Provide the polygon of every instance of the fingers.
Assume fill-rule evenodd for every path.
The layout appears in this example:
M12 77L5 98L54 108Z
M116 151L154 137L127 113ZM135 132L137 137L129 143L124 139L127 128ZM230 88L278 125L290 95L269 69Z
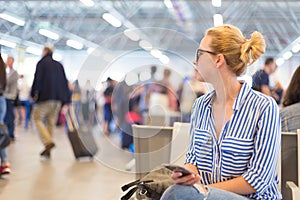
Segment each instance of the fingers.
M195 175L195 178L188 180L190 181L185 182L185 185L191 185L191 186L199 182L200 180L200 176L199 175Z
M171 177L174 181L175 180L182 176L182 173L178 172L173 173L175 172L173 172L171 175Z
M173 173L171 176L171 177L177 185L178 184L189 185L193 185L201 180L200 176L195 174L193 174L185 176L182 177L182 173L178 172L180 173Z

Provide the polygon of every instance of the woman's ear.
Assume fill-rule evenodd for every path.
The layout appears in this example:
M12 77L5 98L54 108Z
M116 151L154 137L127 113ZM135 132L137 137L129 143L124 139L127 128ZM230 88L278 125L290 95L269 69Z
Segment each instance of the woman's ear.
M226 62L225 58L223 54L217 54L216 56L217 58L215 62L216 62L216 67L219 68L222 66L223 66L227 63Z

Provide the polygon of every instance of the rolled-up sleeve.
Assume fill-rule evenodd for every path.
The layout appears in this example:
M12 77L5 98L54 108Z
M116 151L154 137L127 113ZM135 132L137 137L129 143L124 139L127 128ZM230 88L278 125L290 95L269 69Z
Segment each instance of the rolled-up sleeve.
M277 166L280 149L281 139L281 127L279 109L277 105L273 99L270 99L269 103L265 105L265 107L259 119L259 122L257 127L258 131L254 141L254 150L253 155L249 162L248 166L248 170L241 176L256 190L257 194L263 192L272 182L277 174Z

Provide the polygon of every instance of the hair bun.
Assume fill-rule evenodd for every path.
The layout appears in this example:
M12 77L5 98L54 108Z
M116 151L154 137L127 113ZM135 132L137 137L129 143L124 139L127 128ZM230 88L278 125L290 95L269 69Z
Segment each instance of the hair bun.
M242 45L241 48L241 54L240 58L246 65L250 65L254 63L265 51L265 42L263 37L262 34L256 31L254 32L253 32L250 39L245 41Z

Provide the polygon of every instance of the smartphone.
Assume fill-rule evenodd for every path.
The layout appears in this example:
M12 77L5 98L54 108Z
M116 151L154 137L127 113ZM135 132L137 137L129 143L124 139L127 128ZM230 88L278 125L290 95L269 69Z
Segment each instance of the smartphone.
M163 166L169 169L174 172L178 172L182 173L182 176L186 176L191 174L195 174L195 173L183 167L178 165L164 164L163 165Z

